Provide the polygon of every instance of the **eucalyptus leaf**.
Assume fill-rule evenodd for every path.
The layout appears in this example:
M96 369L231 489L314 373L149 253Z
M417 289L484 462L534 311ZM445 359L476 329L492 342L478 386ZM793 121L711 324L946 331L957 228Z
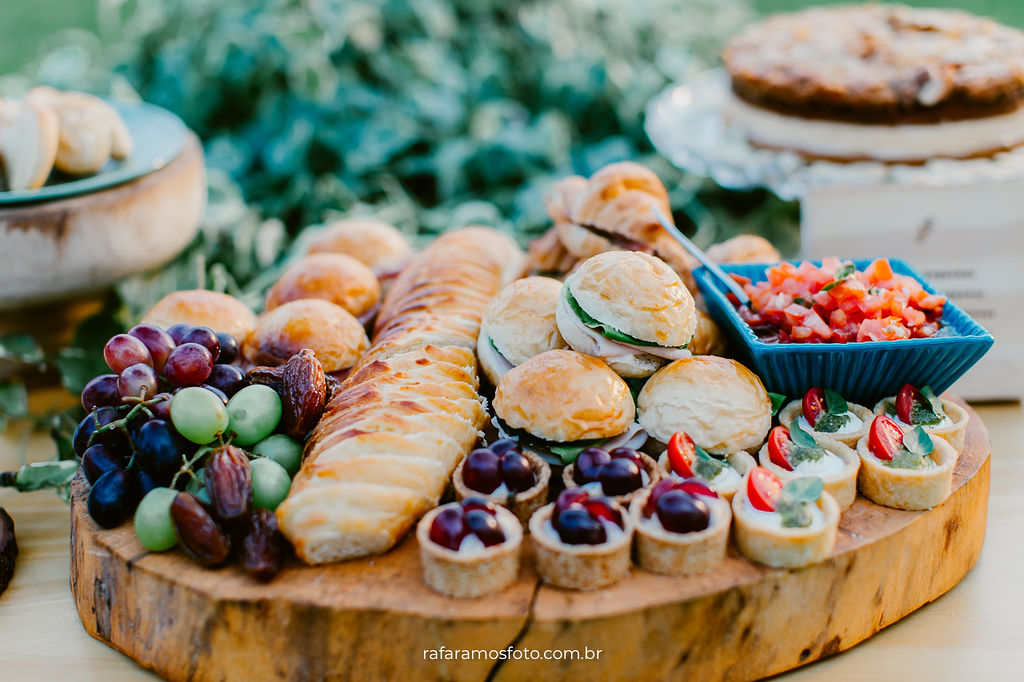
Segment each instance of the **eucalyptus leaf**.
M32 336L22 333L11 333L0 336L0 360L5 360L14 363L45 367L44 354L41 346Z
M4 382L0 383L0 413L6 417L17 418L23 417L28 414L28 397L25 385L20 381L11 379Z
M14 476L13 487L22 492L26 492L49 488L57 488L68 484L78 468L77 462L66 460L34 463L24 465L18 469Z

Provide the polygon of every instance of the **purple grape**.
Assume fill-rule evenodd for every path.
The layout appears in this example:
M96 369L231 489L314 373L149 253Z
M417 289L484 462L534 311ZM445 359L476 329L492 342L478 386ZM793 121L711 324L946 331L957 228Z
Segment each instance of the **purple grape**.
M210 375L213 367L213 359L209 350L203 346L195 343L186 343L176 347L170 354L164 367L164 375L171 384L177 387L202 384Z
M124 334L117 334L106 343L103 352L106 363L116 374L131 366L137 364L147 364L152 366L153 359L146 345L138 338Z
M462 474L465 485L471 489L486 494L493 492L501 483L501 478L499 470L499 457L489 449L477 449L470 453L465 462Z
M450 507L442 510L435 516L429 531L429 537L434 543L452 550L457 551L463 538L468 534L463 519L463 510L458 507Z
M224 364L232 364L237 358L240 350L238 342L235 337L226 333L222 332L217 334L217 338L220 346L220 354L217 361Z
M240 369L232 365L219 363L214 365L210 375L207 379L205 383L218 389L230 397L244 386L244 374ZM224 357L224 348L222 345L221 357L222 361Z
M87 499L87 508L90 515L95 522L105 528L112 528L118 525L130 516L137 501L136 494L135 479L122 469L116 469L105 473L96 480L93 484Z
M706 529L710 521L710 510L705 502L681 489L675 489L662 494L656 504L657 515L663 526L667 530L679 533L695 532Z
M578 484L582 484L596 480L600 469L606 464L611 461L611 457L608 452L600 448L592 447L583 450L578 456L575 462L574 473L574 479Z
M527 458L520 453L513 451L507 451L501 456L500 467L501 477L510 491L518 493L530 489L536 482L536 476Z
M209 351L214 362L217 362L220 352L220 343L217 334L207 327L194 327L183 336L179 345L191 343L195 343L204 347Z
M101 476L109 471L121 468L124 464L123 457L104 444L96 444L87 448L82 455L81 467L89 483L93 483Z
M117 409L111 406L104 406L95 409L80 422L73 436L73 444L76 454L83 456L86 449L91 445L89 441L95 431L104 426L118 419L120 415ZM124 434L118 430L113 430L97 437L92 444L99 443L104 443L108 445L116 452L122 453L128 450L129 444Z
M139 324L129 330L128 334L140 340L146 347L150 353L154 368L158 373L162 372L166 359L176 344L173 338L163 330L152 324Z
M606 541L607 535L603 525L599 520L595 518L584 508L569 508L559 514L555 520L555 527L562 541L568 544L575 545L587 544L592 545L600 544Z
M161 399L148 407L153 414L154 418L163 420L170 423L170 408L172 396L170 393L162 392L153 397Z
M495 516L479 509L473 509L465 513L463 521L467 531L477 536L487 548L505 541L505 535Z
M611 496L627 494L642 487L642 468L629 458L614 458L599 469L597 480L601 483L604 493Z
M176 345L180 345L184 336L192 329L192 326L184 323L178 323L166 329L166 331Z
M121 404L121 397L118 390L116 374L105 374L96 377L89 382L82 391L81 400L83 408L89 412L98 407L107 406L115 406Z
M514 451L519 452L520 450L519 444L513 439L501 439L491 444L488 449L489 449L496 454L500 455L508 451Z
M208 384L202 384L200 387L213 393L226 405L229 401L229 397L223 391L216 387Z
M155 396L158 391L158 380L155 370L149 365L140 363L131 366L122 371L117 381L118 391L122 398L145 398Z

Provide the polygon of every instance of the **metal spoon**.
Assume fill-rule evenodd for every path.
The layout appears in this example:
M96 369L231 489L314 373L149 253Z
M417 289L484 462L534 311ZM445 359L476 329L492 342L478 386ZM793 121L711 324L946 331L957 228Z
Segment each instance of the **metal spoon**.
M650 209L662 227L708 270L717 281L735 295L741 305L749 306L751 302L749 297L740 285L720 268L718 264L708 258L705 253L688 238L667 218L656 204L652 203Z

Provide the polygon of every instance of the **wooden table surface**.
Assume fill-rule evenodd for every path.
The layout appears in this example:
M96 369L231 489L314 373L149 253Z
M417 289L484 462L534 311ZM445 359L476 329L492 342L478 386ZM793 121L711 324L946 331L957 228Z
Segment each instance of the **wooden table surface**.
M978 564L960 585L944 596L849 651L783 676L787 680L827 679L833 682L848 680L964 680L984 673L989 679L1020 679L1021 647L1024 643L1024 541L1024 493L1024 408L1015 404L976 407L992 438L991 491L987 540ZM21 552L13 581L0 600L0 678L7 680L90 679L112 682L156 678L124 656L88 636L80 625L69 589L69 509L51 492L20 494L0 488L0 504L14 517ZM0 471L18 465L25 447L30 459L47 458L51 450L46 437L23 437L14 429L0 439Z

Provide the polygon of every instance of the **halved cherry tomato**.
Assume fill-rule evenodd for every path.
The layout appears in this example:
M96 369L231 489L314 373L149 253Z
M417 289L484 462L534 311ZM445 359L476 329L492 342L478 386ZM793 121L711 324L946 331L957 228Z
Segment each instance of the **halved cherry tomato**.
M753 507L761 511L775 511L777 501L781 493L783 485L780 479L770 471L759 466L751 470L748 478L747 491L748 499Z
M924 400L923 396L917 388L908 383L901 388L896 397L895 402L895 406L896 414L900 421L906 424L912 424L912 414L913 408L916 402Z
M783 426L776 426L772 430L769 436L768 443L768 452L770 461L781 468L788 471L792 471L793 467L789 459L789 453L793 443L790 437L788 429Z
M877 459L887 461L891 460L901 447L904 433L898 423L888 416L880 415L875 418L870 426L868 444L869 450Z
M814 428L821 414L826 413L825 395L823 390L817 386L807 391L802 401L802 413L807 422Z
M690 436L684 432L676 432L670 437L667 447L668 458L671 470L684 478L690 478L694 476L692 466L696 458L695 444Z

